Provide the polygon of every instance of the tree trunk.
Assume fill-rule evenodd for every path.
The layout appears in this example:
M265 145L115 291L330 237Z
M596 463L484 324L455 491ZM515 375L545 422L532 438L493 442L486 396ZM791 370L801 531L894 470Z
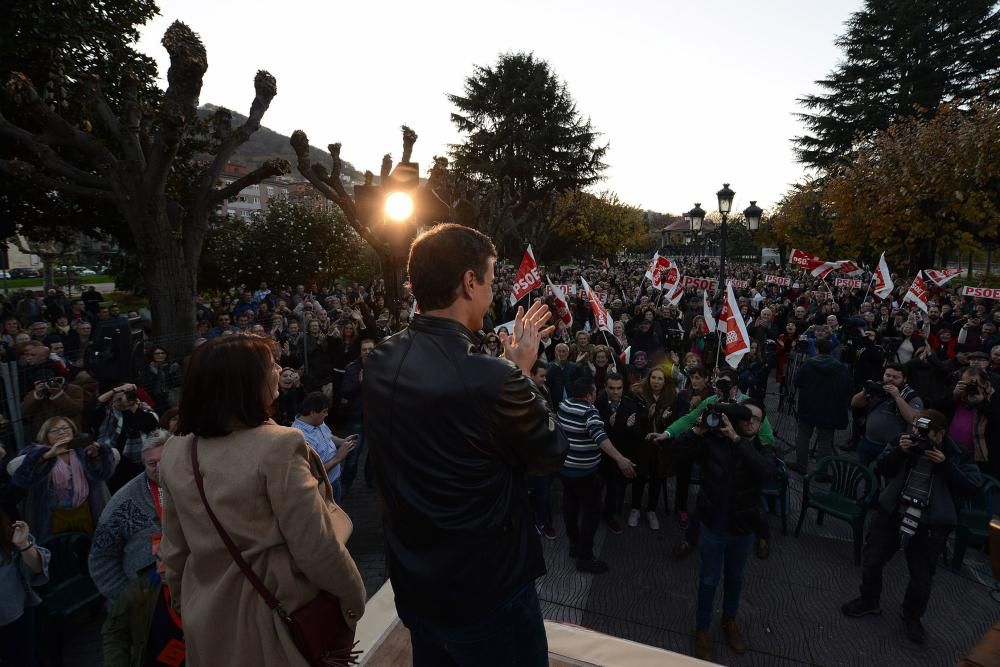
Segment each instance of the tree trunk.
M144 226L148 235L138 244L153 326L153 340L156 344L165 347L173 359L179 360L190 353L194 341L195 325L196 267L190 266L185 255L182 238L172 233L165 221L165 213L160 212L164 219Z
M46 292L50 289L55 287L55 263L57 260L57 256L45 254L43 255L38 255L42 263L42 269L43 287Z

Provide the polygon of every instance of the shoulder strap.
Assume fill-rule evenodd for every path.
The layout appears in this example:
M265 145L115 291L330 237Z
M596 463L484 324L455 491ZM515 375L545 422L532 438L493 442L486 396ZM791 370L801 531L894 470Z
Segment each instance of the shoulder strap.
M198 437L195 435L191 447L191 460L194 477L200 496L208 515L231 556L244 575L270 608L277 611L284 616L286 615L275 596L270 592L244 559L228 534L221 525L208 503L204 490L203 477L200 471L197 453Z

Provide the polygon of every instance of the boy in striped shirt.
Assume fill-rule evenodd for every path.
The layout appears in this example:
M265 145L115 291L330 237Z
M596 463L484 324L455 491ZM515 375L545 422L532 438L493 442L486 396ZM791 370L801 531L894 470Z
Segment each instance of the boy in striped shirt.
M607 436L602 418L594 406L596 398L596 386L590 376L575 379L569 398L561 403L558 412L558 420L570 446L559 473L564 487L563 513L566 524L566 532L570 542L570 557L575 559L578 571L600 574L607 572L609 566L604 562L596 559L593 550L593 542L601 514L601 481L599 470L602 452L613 460L626 478L633 479L636 474L634 464L620 453Z

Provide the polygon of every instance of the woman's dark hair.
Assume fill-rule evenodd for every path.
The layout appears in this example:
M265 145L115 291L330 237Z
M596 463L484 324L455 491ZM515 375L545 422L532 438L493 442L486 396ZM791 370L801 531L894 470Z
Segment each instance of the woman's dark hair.
M236 425L259 426L270 417L272 398L267 392L274 363L271 342L263 337L244 334L216 337L196 348L191 357L185 376L180 408L179 433L210 437L227 436Z
M472 270L479 282L484 282L489 259L496 256L496 249L488 237L473 229L455 224L441 224L420 235L411 245L408 263L408 272L411 289L423 312L443 309L453 304L456 299L456 293L467 271Z
M171 420L179 415L179 408L170 408L161 415L159 419L159 424L161 428L169 430L169 424Z

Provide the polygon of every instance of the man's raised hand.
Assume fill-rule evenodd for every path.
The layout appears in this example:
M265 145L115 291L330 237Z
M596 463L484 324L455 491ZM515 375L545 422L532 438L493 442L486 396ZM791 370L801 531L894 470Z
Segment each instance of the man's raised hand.
M505 357L519 367L525 375L530 375L532 367L537 359L541 339L553 332L555 327L547 324L551 316L548 306L537 300L526 312L519 306L514 321L513 333L504 342L504 351Z

